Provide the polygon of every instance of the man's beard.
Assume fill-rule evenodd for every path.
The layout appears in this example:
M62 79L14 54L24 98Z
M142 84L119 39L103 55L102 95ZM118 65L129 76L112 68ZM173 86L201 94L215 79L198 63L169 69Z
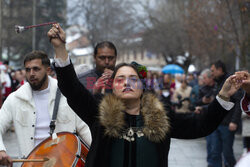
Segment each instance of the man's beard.
M26 79L29 83L33 91L34 89L35 91L40 89L43 85L45 82L47 78L47 75L45 74L41 81L37 84L31 84L28 79Z

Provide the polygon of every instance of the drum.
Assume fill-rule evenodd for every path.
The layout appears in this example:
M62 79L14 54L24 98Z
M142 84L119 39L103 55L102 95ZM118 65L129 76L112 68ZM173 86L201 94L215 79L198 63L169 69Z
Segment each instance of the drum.
M24 162L21 167L76 167L84 167L86 159L87 154L89 149L88 145L75 134L67 132L59 132L61 133L57 133L57 138L53 140L52 141L52 137L50 137L46 139L34 148L30 154L28 155L27 159L47 159L47 161L41 162Z

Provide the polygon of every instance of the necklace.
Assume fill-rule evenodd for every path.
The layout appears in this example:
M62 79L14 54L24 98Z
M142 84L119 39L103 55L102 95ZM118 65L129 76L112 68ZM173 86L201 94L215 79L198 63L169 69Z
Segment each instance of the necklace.
M122 138L130 142L134 141L135 140L135 136L136 134L139 139L140 137L144 136L144 134L142 130L144 128L140 127L130 127L128 128L121 133L123 134L119 137Z

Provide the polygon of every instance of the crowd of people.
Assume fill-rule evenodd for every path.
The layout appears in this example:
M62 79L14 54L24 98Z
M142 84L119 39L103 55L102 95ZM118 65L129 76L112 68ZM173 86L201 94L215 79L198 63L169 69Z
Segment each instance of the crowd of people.
M9 65L9 61L3 61L1 65L0 66L0 89L1 87L0 96L0 108L2 104L8 96L11 93L17 90L20 86L24 84L25 80L25 70L23 69L12 69Z
M176 112L182 113L189 112L197 114L202 114L207 107L215 98L225 81L229 76L227 72L225 64L220 60L213 63L210 68L204 69L199 73L179 74L164 74L160 73L160 77L155 81L154 80L154 85L157 84L156 89L152 86L152 78L147 78L147 83L150 83L149 87L150 87L152 91L158 94L162 101L166 103ZM229 99L235 103L235 105L230 111L215 131L206 137L207 145L207 161L209 167L218 166L222 166L223 163L226 166L234 166L236 162L233 151L234 136L236 131L241 129L241 119L243 122L243 136L249 131L249 127L247 123L250 119L244 112L242 119L241 118L242 111L241 113L240 101L243 97L244 93L242 89L240 89ZM244 144L244 153L248 152L249 148L249 138L247 137L243 137Z
M187 112L192 112L196 114L202 114L207 107L215 98L225 81L229 76L224 63L220 60L213 63L210 68L203 69L200 73L178 74L163 74L162 72L158 73L159 76L157 80L156 80L151 77L147 78L147 86L161 98L163 102L167 103L174 111L182 113ZM230 112L223 120L215 131L206 137L207 145L207 162L209 167L220 167L224 164L226 166L234 166L236 162L233 150L234 136L236 132L242 129L243 143L243 155L249 152L249 140L250 118L244 111L243 114L240 106L240 102L244 95L243 89L240 89L229 99L235 103L235 105L230 111ZM153 85L157 85L155 90Z
M0 165L12 165L12 159L7 154L2 138L6 130L13 122L17 137L21 157L25 157L40 143L49 136L50 126L53 113L53 108L57 100L56 96L58 88L62 92L56 120L56 132L66 131L78 134L90 147L85 165L87 167L97 167L101 166L114 167L167 167L171 138L192 139L206 137L207 145L207 162L209 167L233 167L236 163L233 151L234 136L240 125L241 119L243 123L244 148L246 154L250 151L249 116L250 76L248 72L242 71L229 75L223 62L219 61L214 62L211 67L203 70L199 73L178 74L174 75L153 71L147 71L144 66L135 62L116 65L117 51L115 46L112 42L104 41L97 44L94 51L95 68L80 74L76 74L65 47L66 34L59 24L54 24L47 34L55 52L55 62L51 65L47 54L41 51L33 51L27 54L24 61L25 72L24 77L20 77L22 71L18 69L12 77L16 79L18 84L9 96L5 100L0 111ZM57 79L52 78L52 74L51 67L55 70Z

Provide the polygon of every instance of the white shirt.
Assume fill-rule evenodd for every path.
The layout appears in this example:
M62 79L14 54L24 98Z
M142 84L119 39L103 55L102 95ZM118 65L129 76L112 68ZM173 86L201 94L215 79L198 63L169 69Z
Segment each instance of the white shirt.
M250 152L248 153L244 156L240 158L240 159L237 163L235 167L249 167L250 165Z
M35 137L34 135L35 141L35 146L36 146L42 141L48 137L49 137L49 127L51 119L49 113L48 106L49 92L50 84L48 84L48 88L45 89L40 91L32 91L35 104L36 108L36 118L35 133Z

